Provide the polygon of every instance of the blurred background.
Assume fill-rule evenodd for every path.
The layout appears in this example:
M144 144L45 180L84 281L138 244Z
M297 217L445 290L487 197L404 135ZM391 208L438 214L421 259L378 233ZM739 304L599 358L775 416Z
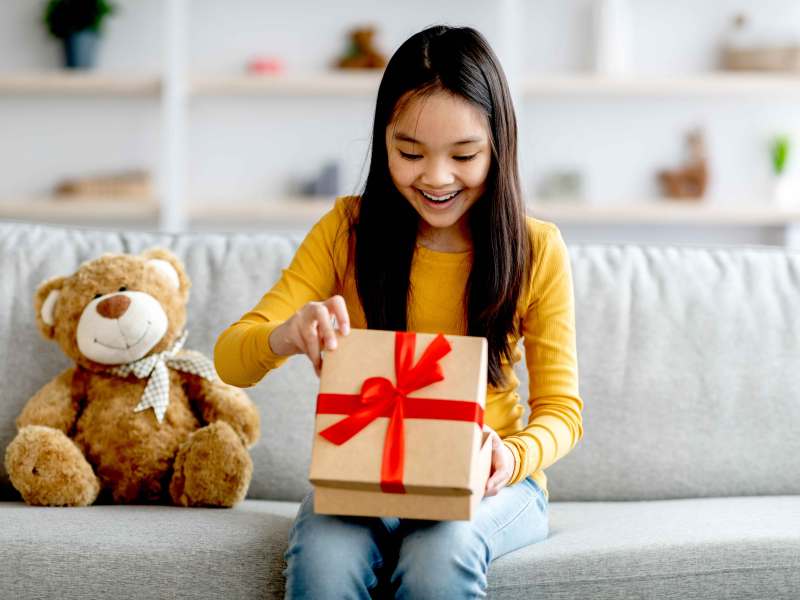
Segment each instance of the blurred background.
M483 32L499 56L512 88L519 124L521 177L529 214L558 223L567 241L741 243L799 246L800 202L800 3L795 0L450 0L269 2L262 0L1 0L0 21L0 219L49 222L92 227L162 230L306 230L331 206L336 195L358 193L366 174L375 96L384 63L405 39L431 24L469 25Z

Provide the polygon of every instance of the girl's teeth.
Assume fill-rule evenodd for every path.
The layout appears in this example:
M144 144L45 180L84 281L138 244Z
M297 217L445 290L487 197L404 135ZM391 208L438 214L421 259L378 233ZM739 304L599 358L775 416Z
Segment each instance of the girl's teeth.
M421 192L425 197L433 201L438 202L443 202L448 200L455 196L458 192L453 193L445 196L439 197L433 196L424 192Z

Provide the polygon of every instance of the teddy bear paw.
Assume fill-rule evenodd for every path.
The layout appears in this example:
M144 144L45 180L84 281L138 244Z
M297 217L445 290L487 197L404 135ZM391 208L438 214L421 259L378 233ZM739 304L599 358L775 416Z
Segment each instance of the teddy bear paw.
M25 502L32 505L49 506L87 506L94 502L100 490L100 483L92 468L77 445L60 430L45 426L31 425L22 428L6 450L5 459L5 466L12 484L21 494Z
M178 505L187 506L207 506L230 507L244 499L251 479L253 466L251 458L241 439L229 424L222 421L217 421L192 433L179 449L174 462L174 470L169 489L173 502Z

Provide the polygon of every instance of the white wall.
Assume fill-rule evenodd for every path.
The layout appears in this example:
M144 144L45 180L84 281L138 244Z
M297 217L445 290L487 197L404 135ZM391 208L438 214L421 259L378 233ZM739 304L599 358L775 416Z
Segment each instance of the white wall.
M593 202L630 202L659 195L653 174L658 168L674 166L683 159L683 133L696 123L706 128L713 177L709 195L712 202L766 202L769 187L768 136L779 131L800 132L800 116L795 99L696 97L529 99L519 106L522 171L526 192L532 192L541 175L552 168L577 167L585 173L585 188ZM373 23L379 27L378 44L388 55L412 33L434 23L474 26L485 33L509 69L533 73L585 72L592 66L591 0L505 0L498 2L470 0L379 2L364 0L336 4L322 0L297 0L289 3L252 0L189 0L189 62L193 73L242 73L247 60L258 54L280 54L291 71L322 70L346 47L346 33L354 23ZM325 160L339 160L344 174L341 193L357 191L366 158L373 110L372 98L325 98L223 97L193 97L189 114L189 199L262 199L284 194L293 178L315 174ZM145 167L157 172L161 158L159 98L113 98L0 97L0 162L5 176L0 180L0 199L46 194L60 177L114 168ZM633 26L633 71L641 75L687 74L714 68L718 41L732 14L745 9L760 27L800 32L800 3L790 0L630 0ZM110 23L102 48L99 71L157 73L161 70L165 12L162 0L117 0L122 10ZM44 1L4 0L0 5L0 73L59 68L59 46L47 37L39 18ZM504 11L517 4L521 56L510 56L503 25Z

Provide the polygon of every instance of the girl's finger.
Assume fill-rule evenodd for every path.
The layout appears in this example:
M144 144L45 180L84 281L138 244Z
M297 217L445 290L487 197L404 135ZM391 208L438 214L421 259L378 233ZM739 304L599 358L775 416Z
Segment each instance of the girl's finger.
M319 338L317 330L317 322L315 321L304 327L302 334L306 347L306 353L309 357L315 369L318 373L321 366L321 362L319 342Z
M502 455L500 451L502 442L501 441L498 434L493 431L491 435L492 443L492 455L491 460L492 466L492 470L495 471L502 465Z
M344 298L340 295L335 295L324 302L326 306L335 318L340 332L344 335L348 335L350 326L349 316Z
M502 460L501 447L502 442L498 434L491 429L492 447L491 474L487 481L486 488L486 495L493 495L498 493L504 483L510 476L509 470Z
M497 471L488 479L486 487L487 491L485 495L492 495L497 494L511 475L505 470L501 471Z
M331 321L330 313L325 305L319 305L315 313L319 342L320 347L325 350L333 350L336 346L336 336Z
M496 472L488 479L487 484L487 488L493 488L491 489L498 487L498 484L500 479L499 475L499 472Z

